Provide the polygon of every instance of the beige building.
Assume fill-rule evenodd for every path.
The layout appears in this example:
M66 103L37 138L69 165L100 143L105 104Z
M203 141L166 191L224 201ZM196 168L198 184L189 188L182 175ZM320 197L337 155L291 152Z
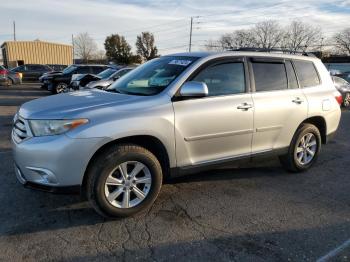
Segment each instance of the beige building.
M35 40L37 41L9 41L5 42L1 45L3 60L3 64L9 68L12 68L20 65L27 64L59 64L68 65L73 63L72 46L70 45L53 43L41 41Z

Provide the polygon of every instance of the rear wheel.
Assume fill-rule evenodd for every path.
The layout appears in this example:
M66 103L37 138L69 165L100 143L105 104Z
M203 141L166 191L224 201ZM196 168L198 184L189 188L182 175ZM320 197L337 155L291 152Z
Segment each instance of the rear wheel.
M144 148L136 145L128 144L112 146L98 157L94 165L88 172L87 191L87 196L90 202L96 211L102 215L108 217L123 217L130 216L150 208L158 195L162 184L162 171L160 163L157 159L151 152Z
M14 83L13 79L9 78L8 79L8 84L7 82L8 86L10 86L14 84Z
M283 166L288 170L294 172L299 172L304 171L310 168L314 163L316 161L321 148L321 136L319 131L317 127L311 124L303 124L297 131L294 136L291 143L286 155L280 156L280 160Z

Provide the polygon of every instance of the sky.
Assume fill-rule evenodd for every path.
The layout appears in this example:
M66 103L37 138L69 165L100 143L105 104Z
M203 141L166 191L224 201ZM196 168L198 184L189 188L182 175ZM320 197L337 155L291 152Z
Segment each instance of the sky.
M137 35L144 30L154 33L157 46L161 54L187 51L189 43L190 17L194 17L192 45L192 50L203 50L207 41L216 39L221 35L237 29L249 28L259 22L271 19L279 21L284 26L294 20L302 21L311 25L320 27L326 38L343 29L350 26L350 0L301 0L285 1L255 0L219 0L213 1L201 0L90 0L0 0L0 44L4 41L13 39L13 21L16 21L16 34L17 40L38 40L70 44L72 36L87 31L96 42L99 49L104 50L103 44L106 36L115 33L125 36L128 42L134 47Z

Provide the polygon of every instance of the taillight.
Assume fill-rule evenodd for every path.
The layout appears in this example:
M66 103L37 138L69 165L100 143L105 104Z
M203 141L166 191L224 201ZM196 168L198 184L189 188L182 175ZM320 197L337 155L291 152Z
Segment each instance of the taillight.
M335 97L336 100L340 106L342 105L343 101L343 100L342 96L339 92Z
M7 75L8 74L7 70L0 70L0 75Z

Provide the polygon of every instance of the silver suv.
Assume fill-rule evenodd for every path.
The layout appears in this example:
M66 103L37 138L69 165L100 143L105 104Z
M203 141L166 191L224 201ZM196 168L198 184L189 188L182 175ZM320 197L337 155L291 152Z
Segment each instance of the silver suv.
M15 116L12 135L16 174L19 181L27 186L52 191L56 191L79 188L99 213L105 216L128 216L150 207L157 197L164 179L221 165L243 159L250 160L256 156L276 155L288 171L297 172L307 170L315 163L321 148L336 131L341 117L341 95L335 88L330 75L320 60L312 57L268 53L246 52L226 52L222 53L186 53L163 56L149 61L118 80L105 91L97 90L83 91L46 97L25 103Z

